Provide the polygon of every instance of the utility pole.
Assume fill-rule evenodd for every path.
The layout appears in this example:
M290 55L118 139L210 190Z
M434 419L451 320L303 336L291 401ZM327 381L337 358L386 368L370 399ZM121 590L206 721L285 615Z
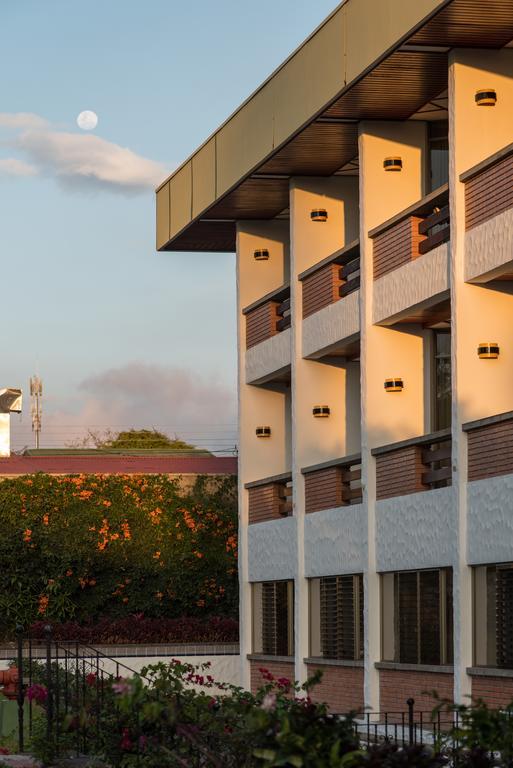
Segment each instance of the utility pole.
M35 441L36 449L39 449L39 445L42 419L42 397L43 391L41 379L36 375L30 378L31 411L32 423L32 430L35 434Z

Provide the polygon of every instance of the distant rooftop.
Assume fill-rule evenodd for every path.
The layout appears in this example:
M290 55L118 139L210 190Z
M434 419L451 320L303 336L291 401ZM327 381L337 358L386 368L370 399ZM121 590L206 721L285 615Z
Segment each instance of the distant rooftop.
M46 456L96 456L100 455L123 456L141 456L186 457L213 456L210 452L204 449L193 448L184 450L159 448L131 449L93 448L42 448L40 449L25 449L22 454L24 456L39 457Z

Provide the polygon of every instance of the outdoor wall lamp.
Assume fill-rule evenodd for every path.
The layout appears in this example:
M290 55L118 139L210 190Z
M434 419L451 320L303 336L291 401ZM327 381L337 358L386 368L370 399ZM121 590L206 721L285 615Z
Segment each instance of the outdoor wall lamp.
M326 405L317 405L313 407L312 412L313 416L317 418L325 418L329 417L330 413L330 407Z
M397 172L402 170L402 158L397 156L392 157L386 157L383 162L383 166L384 170L389 172L393 171Z
M384 388L386 392L400 392L404 389L404 384L402 378L394 378L386 379L384 383Z
M497 99L497 95L495 90L490 88L485 89L480 89L476 91L475 98L476 105L481 106L495 106Z
M257 261L265 261L269 259L269 250L267 249L256 249L254 252L254 259Z
M326 222L328 218L328 213L326 209L312 209L310 215L311 220L315 222Z
M477 349L478 355L480 359L498 359L500 351L499 345L495 342L487 342L485 343L480 343Z
M256 436L259 438L269 438L271 435L271 427L269 426L260 426L256 428Z

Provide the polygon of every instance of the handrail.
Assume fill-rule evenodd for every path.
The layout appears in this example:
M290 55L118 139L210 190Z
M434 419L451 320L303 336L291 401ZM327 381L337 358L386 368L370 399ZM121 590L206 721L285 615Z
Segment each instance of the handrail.
M298 280L302 281L306 278L315 273L324 267L330 264L339 264L343 266L359 257L359 239L356 239L323 259L302 272L298 276Z
M241 310L244 315L258 308L269 301L281 302L289 296L290 296L290 283L286 283L266 294L257 300L248 305Z
M510 143L492 155L470 168L459 176L459 180L464 183L483 172L511 154L513 154L513 143Z
M384 455L406 447L426 445L432 443L445 441L451 438L451 429L447 428L436 432L400 441L371 449L371 454L374 456Z
M479 428L489 426L507 421L513 420L513 411L509 411L491 416L468 422L462 424L462 431L467 432L472 431Z
M448 184L444 184L397 214L387 220L378 226L369 231L368 235L372 239L381 234L390 228L412 215L428 215L432 213L434 207L444 204L448 197Z

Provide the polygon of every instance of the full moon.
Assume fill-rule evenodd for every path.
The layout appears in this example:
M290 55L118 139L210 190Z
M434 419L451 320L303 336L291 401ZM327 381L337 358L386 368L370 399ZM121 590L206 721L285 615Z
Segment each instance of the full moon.
M83 130L91 130L95 129L98 123L98 115L93 111L87 110L81 112L78 116L76 121L78 126Z

